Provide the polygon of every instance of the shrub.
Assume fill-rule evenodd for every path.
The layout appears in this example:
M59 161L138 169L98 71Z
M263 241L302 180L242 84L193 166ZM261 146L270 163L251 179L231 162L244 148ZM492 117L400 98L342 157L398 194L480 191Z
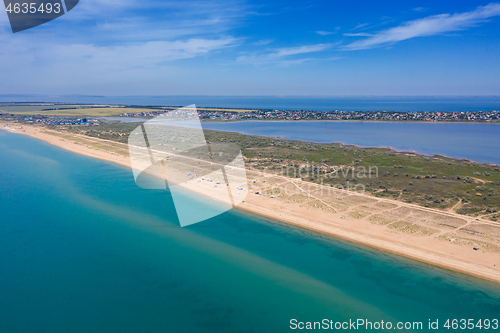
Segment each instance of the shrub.
M473 183L474 182L472 178L468 177L465 177L464 179L464 183Z

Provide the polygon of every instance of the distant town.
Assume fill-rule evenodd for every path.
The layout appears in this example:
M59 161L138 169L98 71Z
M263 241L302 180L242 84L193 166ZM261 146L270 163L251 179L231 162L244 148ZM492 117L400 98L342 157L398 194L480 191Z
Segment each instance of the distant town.
M10 120L14 120L19 121L30 124L56 125L65 125L96 126L100 124L100 120L97 118L92 118L88 117L82 118L47 116L33 115L35 116L25 116L10 114L3 114L9 117ZM2 116L2 112L0 112L0 116Z
M216 110L212 111L208 110L198 110L200 119L209 120L233 121L242 120L290 120L294 121L301 120L357 120L380 121L444 121L487 122L500 121L500 111L451 112L404 112L382 111L314 111L292 110L264 110L252 111L232 112ZM123 117L155 117L171 110L157 110L149 112L129 113L120 114Z
M99 120L95 118L65 118L54 116L31 116L29 117L23 117L26 122L31 123L39 123L47 125L99 125Z
M205 121L232 121L255 120L293 121L308 120L357 121L407 121L430 122L500 122L500 111L442 112L405 112L383 111L315 111L293 110L253 110L229 111L218 109L211 110L207 108L197 110L199 118ZM21 122L48 125L98 126L105 121L103 117L90 116L93 108L89 108L89 116L60 116L38 115L19 115L0 112L0 117L4 117ZM142 107L140 112L121 113L118 117L140 117L148 119L172 111L175 107L155 108L151 107L147 109ZM132 109L128 106L127 110Z

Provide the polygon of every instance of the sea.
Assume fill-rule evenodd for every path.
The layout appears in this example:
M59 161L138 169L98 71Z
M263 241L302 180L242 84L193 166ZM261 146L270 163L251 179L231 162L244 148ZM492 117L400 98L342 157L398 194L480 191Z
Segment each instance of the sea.
M28 136L0 130L0 332L175 332L291 332L294 323L327 321L334 324L370 322L374 326L390 322L393 328L399 323L413 331L428 331L429 321L438 325L440 331L456 331L443 325L470 319L476 326L480 319L483 332L486 324L492 332L495 319L500 319L500 285L313 232L234 209L204 222L180 228L169 190L148 190L137 187L130 169L111 163L75 154ZM185 196L195 210L206 204ZM422 330L412 324L422 322ZM367 331L363 325L358 330Z
M500 110L500 96L340 96L334 97L328 96L324 97L318 96L198 96L194 95L184 96L108 96L74 95L38 95L16 94L0 94L0 102L42 102L65 103L100 104L132 105L143 106L185 106L194 104L199 107L243 108L252 109L278 109L328 111L334 110L355 111L478 111L485 111Z

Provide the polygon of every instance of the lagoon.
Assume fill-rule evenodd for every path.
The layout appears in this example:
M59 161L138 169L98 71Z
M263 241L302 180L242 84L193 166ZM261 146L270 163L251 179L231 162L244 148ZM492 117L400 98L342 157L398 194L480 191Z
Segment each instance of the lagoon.
M500 124L472 123L454 123L386 122L350 121L242 121L236 122L203 122L203 128L208 129L242 133L245 134L278 137L288 139L324 143L341 143L366 147L390 147L398 151L414 151L421 154L429 155L438 154L450 157L468 159L478 162L500 164Z

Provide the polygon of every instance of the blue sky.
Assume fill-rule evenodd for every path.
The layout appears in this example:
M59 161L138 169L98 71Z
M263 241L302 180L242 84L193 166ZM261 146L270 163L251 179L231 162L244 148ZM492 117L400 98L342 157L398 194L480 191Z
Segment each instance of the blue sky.
M500 95L500 3L480 1L394 1L260 1L214 0L198 1L80 0L79 5L62 17L47 24L12 35L5 10L0 13L0 94L26 94L155 95L317 95L325 96L348 95Z

